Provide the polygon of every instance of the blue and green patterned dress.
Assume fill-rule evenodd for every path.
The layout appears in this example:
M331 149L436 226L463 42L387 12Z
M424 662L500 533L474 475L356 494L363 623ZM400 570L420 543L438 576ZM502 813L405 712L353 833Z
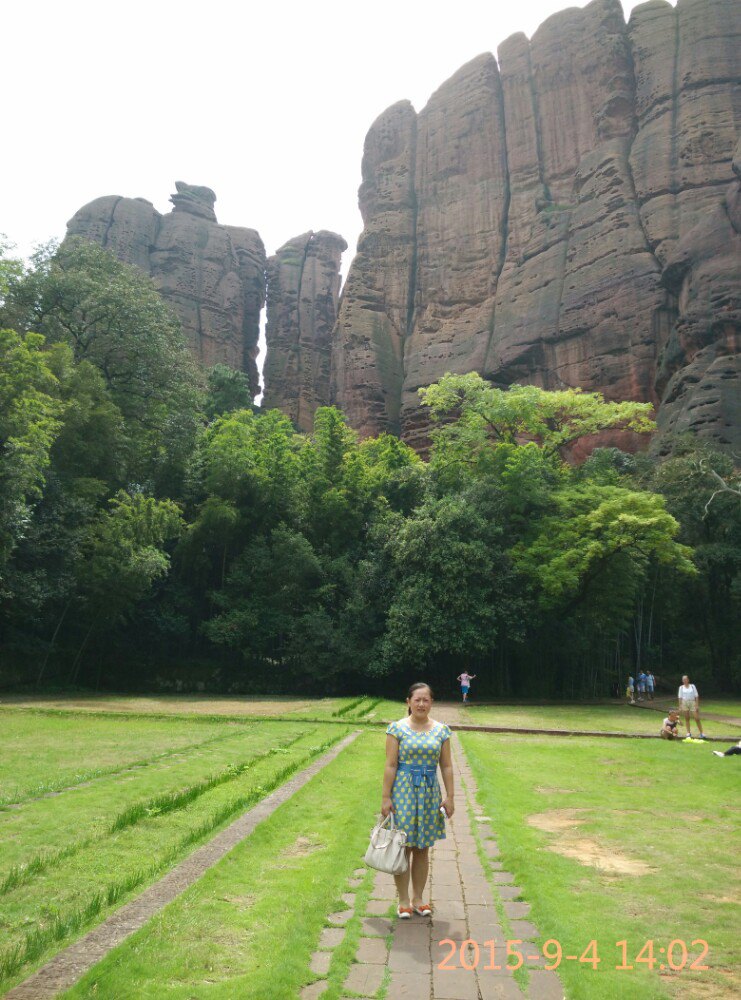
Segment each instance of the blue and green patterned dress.
M441 795L436 773L416 774L400 769L396 775L391 793L396 825L407 834L407 845L419 848L430 847L436 840L445 839L445 823L440 811ZM414 732L404 721L391 723L385 732L399 740L398 764L425 766L429 768L437 768L443 743L450 738L451 732L448 726L437 721L428 732Z

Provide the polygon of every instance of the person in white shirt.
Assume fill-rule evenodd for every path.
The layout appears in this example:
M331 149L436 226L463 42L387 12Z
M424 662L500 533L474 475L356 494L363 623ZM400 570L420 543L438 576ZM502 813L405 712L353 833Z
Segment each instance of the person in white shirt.
M699 695L696 686L690 683L688 675L683 675L682 682L678 690L678 709L680 713L684 715L686 731L686 739L691 739L690 724L690 714L694 714L695 719L699 733L699 739L706 739L703 732L699 714Z

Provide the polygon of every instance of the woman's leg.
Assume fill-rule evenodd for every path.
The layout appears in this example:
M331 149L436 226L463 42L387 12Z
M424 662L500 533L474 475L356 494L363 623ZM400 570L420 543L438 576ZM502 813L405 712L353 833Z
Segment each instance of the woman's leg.
M429 873L429 848L412 848L411 867L412 891L412 905L418 905L423 902L423 896Z
M406 907L410 906L409 888L412 854L413 848L406 848L407 858L410 863L405 872L393 875L399 899L399 905Z
M703 735L702 725L700 719L699 713L699 709L696 708L694 713L695 719L700 735Z

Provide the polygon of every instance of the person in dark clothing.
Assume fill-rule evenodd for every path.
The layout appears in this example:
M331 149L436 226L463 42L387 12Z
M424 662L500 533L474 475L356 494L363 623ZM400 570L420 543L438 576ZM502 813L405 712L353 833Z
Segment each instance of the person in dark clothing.
M727 750L723 752L715 750L712 751L714 755L721 757L728 756L737 755L741 755L741 740L735 745L731 747Z

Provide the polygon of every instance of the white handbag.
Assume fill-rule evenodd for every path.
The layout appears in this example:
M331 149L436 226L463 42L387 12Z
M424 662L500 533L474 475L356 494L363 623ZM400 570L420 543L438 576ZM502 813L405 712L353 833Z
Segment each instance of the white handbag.
M368 866L377 870L391 874L399 874L408 870L408 860L405 848L407 837L406 833L395 826L394 816L392 812L384 819L380 819L371 832L369 846L366 852L364 860Z

